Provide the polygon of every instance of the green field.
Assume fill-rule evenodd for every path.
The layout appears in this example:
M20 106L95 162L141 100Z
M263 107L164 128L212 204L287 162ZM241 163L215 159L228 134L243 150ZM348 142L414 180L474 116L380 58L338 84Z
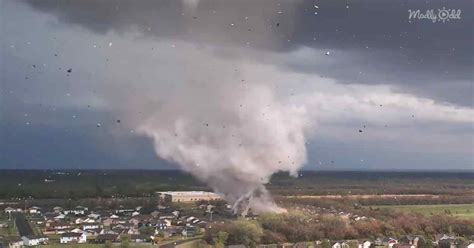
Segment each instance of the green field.
M461 218L466 219L474 219L474 204L441 204L437 205L410 205L376 206L371 206L374 208L386 209L390 209L407 212L415 212L429 215L444 214L450 215Z

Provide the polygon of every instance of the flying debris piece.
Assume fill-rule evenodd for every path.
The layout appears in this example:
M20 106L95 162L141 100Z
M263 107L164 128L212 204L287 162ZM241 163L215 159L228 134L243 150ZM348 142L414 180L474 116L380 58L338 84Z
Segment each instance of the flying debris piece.
M210 125L207 123L203 124L208 127Z
M98 127L101 127L101 124L99 123L98 122L96 126Z
M121 120L119 119L118 118L117 123L121 123Z
M280 25L280 23L276 23L276 26L279 27Z
M413 114L412 117L415 117Z
M108 45L110 48L112 46L112 42L111 41Z
M57 55L59 54L54 54L55 57L59 56Z
M331 55L330 54L330 51L328 51L324 54L327 56Z
M349 7L349 5L346 5L346 9L350 8Z
M236 24L232 23L231 22L230 26L234 26Z
M34 68L36 68L36 65L34 64L31 66Z
M73 72L72 71L72 68L70 68L66 71L69 73Z
M314 5L314 8L319 9L319 6L318 5Z
M361 134L363 132L360 128L359 131Z

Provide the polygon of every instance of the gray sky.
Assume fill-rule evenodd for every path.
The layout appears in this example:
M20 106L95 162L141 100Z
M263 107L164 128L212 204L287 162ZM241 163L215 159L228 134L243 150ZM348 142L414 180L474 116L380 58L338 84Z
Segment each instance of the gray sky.
M304 169L377 169L381 170L428 169L474 169L473 146L473 54L473 3L467 0L431 1L380 1L354 0L348 1L186 0L182 1L68 0L0 0L0 71L0 168L175 168L155 155L151 139L135 130L156 109L172 100L170 92L206 87L206 81L226 80L237 85L265 82L273 86L279 99L288 104L305 103L307 114L315 122L308 134L307 150L309 160ZM408 19L408 10L437 10L443 8L461 9L461 19L433 23L428 20Z

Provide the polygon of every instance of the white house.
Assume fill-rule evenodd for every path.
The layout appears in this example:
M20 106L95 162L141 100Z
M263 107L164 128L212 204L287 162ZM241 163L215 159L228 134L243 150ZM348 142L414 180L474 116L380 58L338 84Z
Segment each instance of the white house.
M334 242L331 247L334 248L349 248L349 245L345 242Z
M53 218L56 220L61 220L65 218L65 215L63 214L59 214Z
M48 237L40 235L27 235L29 236L24 236L22 237L23 245L26 246L34 246L47 243L49 239L48 238Z
M4 212L8 214L16 212L16 209L9 207L8 207L4 209Z
M81 218L77 218L74 222L76 223L74 224L80 224L84 222L85 221Z
M364 241L360 243L359 242L358 248L370 248L371 244L371 242L367 240Z
M30 207L28 210L28 213L31 214L39 214L41 212L41 208L40 208L36 206L32 206L34 207Z
M100 228L100 223L84 223L83 222L82 227L83 230L94 229Z
M86 216L89 218L96 219L98 219L100 218L100 215L95 213L92 213Z
M130 215L133 216L137 216L141 214L137 211L134 212Z
M86 234L82 233L71 232L69 233L65 233L61 234L60 241L61 244L74 243L85 243L87 242L87 238Z
M80 206L78 206L74 209L72 209L64 210L64 214L69 215L69 214L74 215L85 215L86 211L88 211L88 208Z

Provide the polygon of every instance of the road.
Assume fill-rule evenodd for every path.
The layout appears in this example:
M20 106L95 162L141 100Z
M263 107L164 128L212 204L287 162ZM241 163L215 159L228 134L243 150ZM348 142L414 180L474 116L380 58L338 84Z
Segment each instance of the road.
M195 237L197 238L193 238L187 239L179 240L166 244L161 245L158 247L163 248L174 248L178 245L182 244L196 240L200 239L202 237Z
M22 236L33 235L34 233L26 218L23 213L17 213L19 214L15 214L14 219L15 217L15 224L19 233L20 237Z

